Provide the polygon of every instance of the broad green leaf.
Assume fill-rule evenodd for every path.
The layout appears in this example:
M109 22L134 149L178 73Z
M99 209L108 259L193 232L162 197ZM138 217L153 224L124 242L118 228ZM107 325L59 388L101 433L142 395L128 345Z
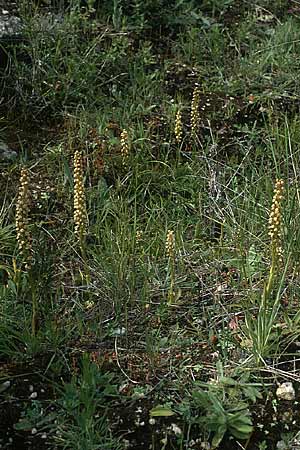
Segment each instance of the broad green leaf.
M30 431L33 426L31 422L27 419L22 419L20 420L16 424L15 423L13 427L15 430L26 431Z
M150 416L153 417L169 417L174 415L175 413L170 408L166 406L158 405L150 410Z
M246 426L246 425L238 429L232 428L230 428L232 435L238 439L248 439L251 434L253 431L253 427L251 426Z
M223 439L224 436L227 430L226 427L226 425L222 426L220 426L214 436L212 440L212 447L213 449L217 448Z
M242 389L244 393L244 395L248 397L252 402L255 402L257 398L261 399L262 398L262 394L260 393L258 389L252 386L243 386Z
M221 377L220 379L220 383L225 384L223 385L234 386L238 385L237 381L236 381L233 379L229 377Z

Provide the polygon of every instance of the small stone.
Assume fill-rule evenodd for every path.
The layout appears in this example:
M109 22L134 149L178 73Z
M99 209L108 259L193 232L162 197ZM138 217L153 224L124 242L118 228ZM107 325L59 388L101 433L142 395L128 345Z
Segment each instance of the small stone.
M36 428L32 428L31 433L33 435L37 434L38 430Z
M33 385L31 385L29 386L29 390L31 393L35 390L34 389Z
M292 383L290 382L284 382L277 388L276 393L278 399L283 400L291 401L295 399L295 391Z
M282 421L286 423L289 422L291 422L293 419L293 411L290 409L287 410L282 413Z
M210 450L211 446L210 446L209 442L202 442L201 444L201 448L205 450Z
M32 399L36 399L38 395L37 392L32 392L32 393L29 398Z

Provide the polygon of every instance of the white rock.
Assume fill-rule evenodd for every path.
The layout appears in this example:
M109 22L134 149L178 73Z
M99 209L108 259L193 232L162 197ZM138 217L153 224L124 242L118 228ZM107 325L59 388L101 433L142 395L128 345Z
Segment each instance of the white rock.
M282 400L286 400L290 401L295 399L295 391L292 383L290 382L284 382L277 388L276 393L278 399Z
M117 328L112 331L111 335L115 337L120 336L122 336L126 334L126 328L124 327L119 327L121 328Z
M181 435L182 433L182 432L181 428L176 425L178 424L172 423L171 426L172 430L175 435Z

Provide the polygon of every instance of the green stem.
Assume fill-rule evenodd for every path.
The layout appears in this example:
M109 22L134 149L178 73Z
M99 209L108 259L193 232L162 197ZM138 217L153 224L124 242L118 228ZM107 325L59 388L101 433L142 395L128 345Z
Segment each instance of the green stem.
M32 336L35 336L36 334L38 309L37 296L36 288L35 284L35 280L31 279L32 293L32 307L31 326L31 330Z
M266 287L265 287L263 296L264 298L264 302L266 302L270 295L273 285L276 267L277 267L277 258L276 249L274 248L272 248L272 254L271 265L269 273L268 281Z
M175 298L174 288L175 284L175 260L173 255L169 257L169 262L170 280L170 285L168 295L168 303L170 306L173 302Z

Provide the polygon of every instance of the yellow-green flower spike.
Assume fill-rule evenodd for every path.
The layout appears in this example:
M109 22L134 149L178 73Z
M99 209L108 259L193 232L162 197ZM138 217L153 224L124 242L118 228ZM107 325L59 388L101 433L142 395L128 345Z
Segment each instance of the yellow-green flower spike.
M182 119L182 115L180 110L178 110L176 114L175 125L175 137L178 144L180 144L182 140L183 134L183 128Z
M199 125L200 117L199 112L200 92L200 88L196 86L193 92L193 94L191 106L191 130L192 134L196 134Z
M270 213L269 218L269 231L268 233L271 240L271 246L272 258L277 258L280 262L282 259L282 246L281 248L282 240L282 203L284 188L284 181L281 179L277 179L275 184L272 204Z
M124 128L121 133L121 152L123 163L123 165L126 165L129 154L129 148L128 137L128 133Z
M30 190L29 192L30 179L28 169L24 168L21 170L20 183L16 207L16 217L15 221L16 227L18 248L20 253L24 259L25 267L27 269L29 269L31 264L32 258L32 241L30 232L29 228L30 198Z
M166 246L166 253L168 257L173 258L175 254L175 240L174 231L170 230L168 230L167 234L165 248Z
M81 152L77 150L74 155L74 213L75 233L81 242L82 241L87 231L87 221L86 200L85 193L84 180L83 161Z

